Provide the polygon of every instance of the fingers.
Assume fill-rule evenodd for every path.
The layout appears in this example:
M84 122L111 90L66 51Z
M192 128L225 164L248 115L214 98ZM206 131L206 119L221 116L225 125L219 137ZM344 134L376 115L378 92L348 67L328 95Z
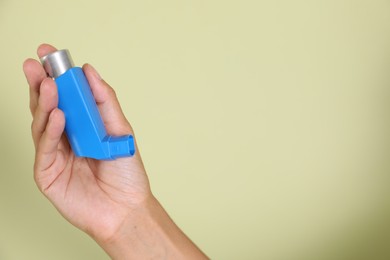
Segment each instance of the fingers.
M46 55L51 53L57 51L57 49L51 45L47 44L42 44L38 47L37 51L38 57L41 58Z
M32 126L31 125L32 134L35 146L36 148L44 131L45 131L49 116L52 111L57 107L58 103L58 97L57 90L56 86L54 82L51 78L47 78L43 80L40 89L40 94L38 99L38 103L34 112Z
M83 70L87 78L89 83L103 120L107 130L109 134L116 135L133 134L132 128L127 120L124 115L117 98L115 92L100 76L94 68L91 65L87 64L83 66Z
M46 73L41 64L37 60L31 59L27 59L23 65L23 69L30 88L30 110L33 116L38 103L39 96L40 90L40 86L43 80L47 77ZM47 44L43 44L39 46L37 53L40 58L52 52L56 51L56 48Z
M64 130L65 124L65 118L63 112L57 108L52 110L48 119L48 122L44 132L39 140L39 143L37 147L36 157L35 164L35 169L37 173L44 171L52 166L56 159L58 151L58 146L61 140L62 134Z
M34 143L36 150L35 172L38 174L52 165L58 156L58 152L63 155L67 149L66 144L63 140L63 133L65 125L65 118L63 112L57 108L58 102L57 86L52 79L47 77L47 75L43 67L37 60L31 59L27 59L23 65L23 69L30 88L30 109L33 116L32 128L32 132ZM38 47L37 53L40 58L57 50L57 49L50 45L46 44L43 44Z
M39 62L33 59L28 59L24 62L23 67L23 69L27 80L29 85L30 99L30 110L33 116L35 110L38 103L39 92L40 86L43 80L47 77L45 72L43 68Z

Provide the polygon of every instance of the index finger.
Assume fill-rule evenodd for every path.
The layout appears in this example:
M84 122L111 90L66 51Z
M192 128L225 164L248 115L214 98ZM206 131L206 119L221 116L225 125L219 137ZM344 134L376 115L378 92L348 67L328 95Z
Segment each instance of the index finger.
M37 52L39 58L41 58L53 52L57 51L57 49L53 46L49 44L44 44L46 43L42 44L38 47Z
M30 98L30 110L33 116L36 109L38 102L39 94L40 90L40 86L42 82L47 76L47 75L41 64L37 60L29 58L23 64L23 70L25 74L29 86ZM47 44L41 44L37 50L38 57L41 58L44 56L57 50L56 48L51 45Z

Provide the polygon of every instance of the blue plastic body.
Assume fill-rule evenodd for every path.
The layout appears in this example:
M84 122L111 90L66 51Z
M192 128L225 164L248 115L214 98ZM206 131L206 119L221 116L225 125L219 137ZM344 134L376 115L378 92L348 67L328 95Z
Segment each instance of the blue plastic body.
M134 156L135 150L134 140L132 135L128 135L117 137L108 135L91 90L85 75L80 67L73 67L60 76L55 79L58 89L59 103L58 107L65 113L65 131L72 149L76 156L81 157L87 157L102 160L113 160L120 157Z

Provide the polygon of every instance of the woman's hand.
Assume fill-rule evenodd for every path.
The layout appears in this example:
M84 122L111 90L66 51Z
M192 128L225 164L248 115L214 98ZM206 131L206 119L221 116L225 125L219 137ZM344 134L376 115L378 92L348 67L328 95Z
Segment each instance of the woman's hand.
M146 257L150 255L175 258L180 256L200 258L205 257L196 247L177 227L152 195L147 176L138 149L133 157L122 158L111 161L100 161L92 159L76 157L72 151L64 134L65 120L63 112L57 108L58 102L57 88L53 79L48 78L42 66L37 60L27 59L24 63L23 67L30 89L30 108L33 118L31 130L36 152L34 170L34 178L40 190L69 222L87 233L99 243L111 257L123 259ZM134 134L122 111L113 89L103 80L92 66L87 64L82 67L87 78L96 101L107 131L111 135L117 135ZM57 50L52 46L43 43L38 49L38 56L41 57Z

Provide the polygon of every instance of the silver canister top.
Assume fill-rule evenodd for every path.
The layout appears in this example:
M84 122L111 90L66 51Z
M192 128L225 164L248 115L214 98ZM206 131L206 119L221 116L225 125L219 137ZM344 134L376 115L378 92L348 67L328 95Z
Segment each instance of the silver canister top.
M49 54L45 56L40 59L43 66L48 75L53 78L57 78L63 74L68 70L74 67L74 64L70 54L68 50L64 49L65 50L60 50Z

